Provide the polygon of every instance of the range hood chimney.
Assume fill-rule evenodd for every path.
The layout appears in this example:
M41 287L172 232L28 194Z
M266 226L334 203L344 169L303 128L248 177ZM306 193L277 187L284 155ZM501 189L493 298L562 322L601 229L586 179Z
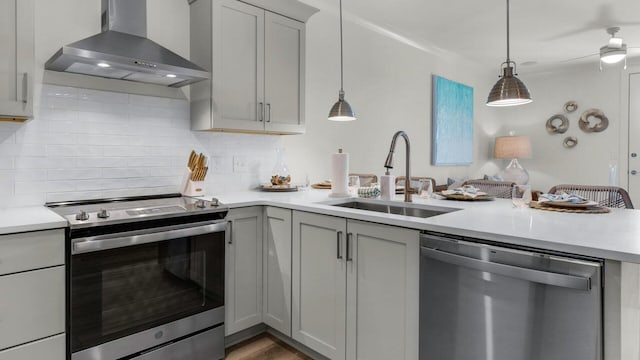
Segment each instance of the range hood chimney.
M49 70L82 74L101 77L162 85L173 87L180 87L210 78L209 72L147 38L146 7L146 0L102 0L102 32L98 34L64 46L46 62L45 69Z

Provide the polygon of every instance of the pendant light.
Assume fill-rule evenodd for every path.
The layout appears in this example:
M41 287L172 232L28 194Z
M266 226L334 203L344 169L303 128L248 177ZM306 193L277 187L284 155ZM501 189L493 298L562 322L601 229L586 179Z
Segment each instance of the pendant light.
M339 93L339 97L338 101L334 104L329 113L328 120L335 121L351 121L356 120L356 116L348 102L344 101L343 78L343 50L342 19L342 0L340 0L340 65L341 85Z
M509 41L509 0L506 0L507 8L507 60L500 65L503 73L498 81L491 89L486 105L491 106L512 106L530 103L532 100L529 91L522 81L516 77L517 73L515 71L516 63L510 60L509 52L510 48Z

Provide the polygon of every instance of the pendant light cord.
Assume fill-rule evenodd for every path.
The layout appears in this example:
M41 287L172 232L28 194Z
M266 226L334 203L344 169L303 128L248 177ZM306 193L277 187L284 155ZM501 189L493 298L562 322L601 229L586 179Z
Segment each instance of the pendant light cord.
M507 56L506 63L507 61L507 66L509 66L510 60L510 41L509 27L510 29L509 22L509 0L506 0L507 18L506 16L507 22L506 20L507 34L507 38L506 36L507 42Z
M343 88L343 33L342 6L342 0L340 0L340 6L339 10L340 18L340 66L341 80L341 84L340 93L342 94L344 93Z

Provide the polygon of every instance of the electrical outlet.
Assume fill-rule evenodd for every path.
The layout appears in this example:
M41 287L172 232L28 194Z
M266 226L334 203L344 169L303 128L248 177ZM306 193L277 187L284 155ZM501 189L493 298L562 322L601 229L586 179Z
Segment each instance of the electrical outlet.
M244 156L234 156L233 159L233 172L236 173L244 173L248 172L248 162L246 157Z

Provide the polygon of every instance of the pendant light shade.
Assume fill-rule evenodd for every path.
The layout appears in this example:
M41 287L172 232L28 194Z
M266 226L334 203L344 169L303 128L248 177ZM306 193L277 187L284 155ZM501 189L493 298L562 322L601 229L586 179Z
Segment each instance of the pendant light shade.
M339 99L332 107L330 111L328 119L334 121L351 121L356 120L356 116L348 102L344 101L344 91L341 90L339 93Z
M500 78L492 88L488 97L486 105L491 106L512 106L526 104L532 102L531 96L528 89L523 82L516 77L515 69L516 63L510 60L509 52L510 48L509 41L509 0L506 0L507 6L507 59L502 65L502 74Z
M328 116L328 120L335 121L351 121L356 120L356 116L348 102L344 101L343 78L343 49L342 14L342 0L340 0L340 67L341 85L339 93L339 98L337 102L333 105Z

